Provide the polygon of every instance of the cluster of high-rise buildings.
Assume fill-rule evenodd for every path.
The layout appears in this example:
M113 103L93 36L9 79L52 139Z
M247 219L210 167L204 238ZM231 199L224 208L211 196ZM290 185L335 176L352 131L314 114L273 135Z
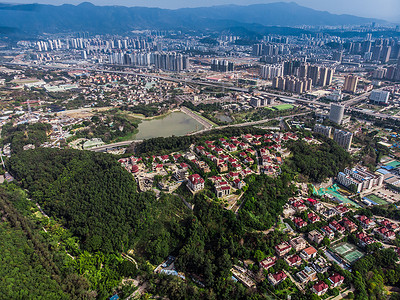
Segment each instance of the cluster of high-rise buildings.
M394 65L383 68L379 68L373 71L373 78L380 79L382 79L394 81L400 81L400 59L399 57L397 64L398 65Z
M327 86L332 84L333 74L335 73L335 69L323 66L311 65L307 63L303 62L299 60L292 60L284 62L283 67L283 75L296 76L302 78L312 79L312 84L316 86Z
M122 49L120 50L137 49L144 50L148 49L161 50L161 46L159 43L155 43L152 39L147 40L145 39L134 38L118 39L111 39L107 40L98 38L85 38L79 37L81 38L56 39L52 39L44 40L36 42L36 47L39 52L44 51L56 50L65 49L76 49L80 50L87 49Z
M311 90L312 88L312 79L304 77L303 78L299 78L294 76L281 76L273 78L272 85L273 88L278 89L283 91L287 91L300 94Z
M351 145L353 136L353 133L338 129L334 129L330 126L325 126L320 124L316 124L314 127L314 132L319 133L331 139L332 135L332 131L333 131L333 139L342 147L347 151L350 150Z
M214 71L221 72L225 72L234 71L234 63L226 60L221 60L213 59L211 63L211 70Z
M376 39L375 41L371 41L372 37L368 33L366 40L359 42L350 42L344 45L345 49L351 54L356 55L361 55L365 60L369 61L373 61L385 63L392 59L398 59L400 52L400 46L397 40L391 38L389 39Z
M270 80L274 79L276 77L283 76L283 66L281 65L262 65L260 69L260 74L262 78Z
M278 44L254 44L252 48L252 52L253 56L272 56L282 54L290 54L289 50L286 45Z
M265 79L273 79L273 87L281 90L285 90L300 93L311 90L313 85L318 86L328 86L332 84L333 75L335 71L335 69L323 66L311 65L300 60L291 60L283 62L283 65L270 65L262 66L260 70L261 77Z
M188 56L173 52L169 53L161 53L157 52L153 53L136 53L134 52L130 53L120 51L118 52L114 52L109 56L109 60L110 64L125 65L140 66L147 67L153 65L158 69L172 71L177 71L177 72L189 69L189 58Z

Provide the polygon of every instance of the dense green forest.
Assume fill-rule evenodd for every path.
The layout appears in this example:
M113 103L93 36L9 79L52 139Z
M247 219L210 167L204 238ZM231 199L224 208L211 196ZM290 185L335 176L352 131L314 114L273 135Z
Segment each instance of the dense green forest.
M242 198L243 203L241 208L239 211L239 215L242 222L247 227L258 230L264 230L269 228L276 222L278 217L282 214L282 210L289 197L294 195L296 188L295 186L291 184L292 177L287 172L277 178L273 178L265 175L257 176L252 176L246 179L246 181L249 186L248 190Z
M11 123L6 123L2 128L3 144L11 143L11 152L16 153L22 151L24 146L29 144L33 144L36 148L47 141L47 134L51 129L51 125L47 123L22 124L15 126Z
M66 253L58 248L58 244L42 235L43 231L39 230L42 224L34 222L31 214L32 204L20 189L10 184L6 189L0 187L0 250L2 254L0 258L1 263L0 274L2 279L0 283L1 299L94 299L97 294L90 291L89 283L85 277L80 276L70 267L71 259Z
M339 171L343 171L345 167L352 163L351 156L340 146L334 141L330 139L325 139L323 144L317 145L312 145L300 140L291 143L288 147L292 154L292 155L288 161L288 166L303 176L305 181L309 181L319 183L323 181L327 178L336 176Z
M38 256L33 247L31 242L21 228L12 227L8 222L0 222L0 249L1 255L0 260L1 264L0 273L1 278L0 283L1 299L68 299L66 294L62 290L60 284L51 277L51 273L46 270L42 265Z
M123 110L129 111L136 114L141 114L145 116L146 117L153 117L161 114L162 110L156 105L148 105L138 104L140 105L130 106L121 106L120 109Z
M79 238L82 248L91 251L102 251L107 253L129 250L137 241L138 232L149 230L148 226L154 225L152 217L161 213L161 207L168 214L162 199L158 201L152 193L136 193L136 185L132 176L122 168L118 162L111 155L75 150L38 149L31 151L26 151L10 158L9 167L11 172L17 180L21 181L22 187L28 189L33 199L38 202L48 214L55 217L64 225L71 230L73 234ZM154 262L157 262L166 255L157 256L151 246L146 249L150 256L154 256ZM165 233L161 230L145 236L149 239L158 234ZM173 241L172 237L163 240L167 244ZM169 248L164 244L162 248L165 252ZM173 201L168 202L174 205Z
M96 292L97 298L102 299L117 285L125 274L124 262L118 253L133 249L135 258L140 262L140 268L146 269L146 260L156 265L163 261L169 254L177 255L176 266L187 274L196 274L208 289L191 288L182 281L176 290L158 286L174 280L153 275L151 270L144 272L150 281L156 283L155 287L148 288L153 294L165 295L174 299L186 299L190 290L207 299L245 299L250 296L248 291L241 285L228 280L232 264L239 259L252 259L257 256L257 251L272 251L272 244L277 240L262 236L253 236L246 228L262 227L267 230L273 223L289 193L287 187L290 178L282 176L277 179L264 177L256 185L266 199L255 206L251 201L252 190L244 211L259 218L261 224L252 224L243 216L238 217L232 212L226 210L201 193L190 200L194 205L193 211L189 210L177 196L162 194L158 200L153 193L137 193L134 180L111 155L75 150L38 149L22 152L12 157L9 162L9 170L29 193L33 200L38 202L48 215L67 228L67 233L58 234L58 242L70 253L76 257L73 264L68 264L75 272L77 276L83 275ZM274 205L271 197L275 192L281 200ZM49 231L60 232L56 225L49 224ZM260 214L266 212L266 219ZM251 293L255 300L259 297Z

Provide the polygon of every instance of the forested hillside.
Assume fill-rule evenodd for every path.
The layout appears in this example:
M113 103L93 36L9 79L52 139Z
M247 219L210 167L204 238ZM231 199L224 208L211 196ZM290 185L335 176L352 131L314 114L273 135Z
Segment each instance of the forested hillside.
M175 213L184 207L180 202L169 201L166 205L161 198L158 202L152 193L136 193L136 184L132 176L122 168L118 162L112 156L99 153L73 150L38 149L31 151L25 151L17 156L13 156L9 163L10 170L17 180L21 181L22 187L28 189L32 198L40 204L45 212L59 220L79 238L82 248L93 252L98 250L108 253L127 250L133 247L137 243L148 242L150 238L157 242L157 235L163 236L163 246L160 255L150 246L145 250L156 263L167 254L170 244L176 244L173 231L169 231L167 238L164 227L150 233L148 227L155 226L157 222L163 222L163 218L153 219L164 211L165 222L169 222L169 206L176 204L181 207L170 208ZM142 237L141 232L146 232ZM139 238L144 237L144 241Z
M292 153L292 156L288 163L292 170L299 173L312 182L320 183L329 177L333 177L337 175L339 171L343 171L346 166L350 165L352 161L350 154L346 151L334 141L330 139L325 139L325 142L319 145L310 145L303 141L297 141L292 143L289 148Z
M111 292L125 274L133 274L132 271L126 273L119 253L133 249L136 259L141 262L138 268L144 268L149 280L157 285L148 289L153 293L167 296L171 299L184 299L194 294L201 298L236 299L245 299L255 294L227 279L233 262L237 259L254 259L261 250L266 251L264 240L269 237L253 237L251 231L260 228L267 229L274 224L277 216L292 191L288 188L290 179L287 175L275 179L264 177L251 183L254 187L245 198L244 209L239 218L232 212L226 210L203 194L186 199L194 204L193 212L184 205L179 197L166 194L156 199L153 193L138 193L132 176L122 168L113 156L99 153L73 150L39 149L20 152L9 160L9 169L22 186L27 189L33 200L38 202L46 213L57 220L74 235L66 238L60 238L60 242L76 257L72 265L77 275L84 275L90 283L90 287L97 292L97 298L101 299ZM176 267L187 274L196 274L208 288L204 290L181 283L173 289L160 278L147 272L146 259L155 265L161 263L170 253L177 256ZM81 248L75 248L73 241L76 236ZM247 216L256 216L258 223L252 222ZM97 261L104 261L101 266Z

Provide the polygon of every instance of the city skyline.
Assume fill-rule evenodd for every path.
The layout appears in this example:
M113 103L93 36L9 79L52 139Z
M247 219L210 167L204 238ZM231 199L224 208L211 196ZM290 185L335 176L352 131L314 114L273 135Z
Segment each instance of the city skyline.
M354 0L350 2L345 0L330 1L326 0L298 0L294 1L286 0L277 1L273 0L251 0L247 1L241 0L205 0L201 1L197 0L184 1L176 0L169 1L159 0L91 0L90 2L96 5L108 5L133 6L156 7L168 9L173 9L193 7L205 7L219 5L230 5L228 4L242 5L263 4L277 2L294 2L300 5L317 10L326 11L336 14L349 14L357 16L375 18L386 20L392 22L400 23L400 2L395 0L383 0L379 2L368 0ZM86 1L76 0L15 0L11 1L3 1L3 3L8 3L23 4L34 3L58 5L67 4L72 4L76 5Z

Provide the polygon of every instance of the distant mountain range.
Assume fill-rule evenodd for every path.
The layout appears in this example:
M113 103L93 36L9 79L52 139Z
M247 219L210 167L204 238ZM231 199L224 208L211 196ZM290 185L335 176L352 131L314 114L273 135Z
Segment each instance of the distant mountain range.
M230 5L196 8L188 8L172 10L156 8L112 6L96 6L87 2L75 6L67 4L59 6L36 4L18 5L0 4L0 29L33 34L85 31L93 33L122 33L134 30L150 29L175 30L229 30L259 34L271 33L282 31L282 27L291 27L299 25L355 25L384 21L347 15L337 15L300 6L295 3L279 2L275 3L244 6ZM300 29L292 29L296 33L301 33Z

